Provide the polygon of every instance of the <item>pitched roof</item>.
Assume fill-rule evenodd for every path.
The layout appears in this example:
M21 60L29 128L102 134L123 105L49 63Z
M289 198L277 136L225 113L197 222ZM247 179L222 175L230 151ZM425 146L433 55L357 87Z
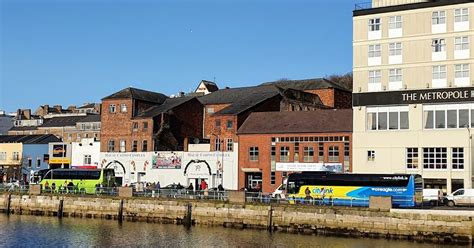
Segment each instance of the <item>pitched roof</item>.
M124 89L113 94L103 98L102 100L109 99L128 99L128 98L140 100L150 102L161 104L162 103L166 100L167 96L163 94L144 90L130 87Z
M94 108L96 105L96 103L88 103L90 104L86 104L79 107L77 108L79 109Z
M140 113L136 116L137 118L146 117L153 117L165 112L166 112L178 106L191 100L197 98L193 96L185 96L183 97L171 98L167 98L163 104L151 107Z
M205 105L212 104L224 104L233 103L238 101L246 97L251 94L256 94L272 92L278 93L277 88L271 85L267 85L263 86L258 86L246 87L234 88L222 89L209 94L198 98L201 103Z
M210 81L204 80L202 80L201 83L203 83L206 87L209 92L214 92L218 90L219 90L219 89L216 83ZM199 88L199 85L198 86Z
M13 143L34 144L47 144L51 142L60 142L61 140L55 136L51 134L46 134L48 135L0 135L0 143Z
M234 115L239 114L251 108L256 105L265 101L270 98L274 97L280 94L278 91L267 91L269 92L265 92L251 93L247 95L240 98L229 106L213 114L216 115Z
M77 122L99 122L100 120L100 115L96 115L92 114L90 115L69 116L56 117L45 119L43 123L39 128L44 127L60 127L71 126L75 126Z
M22 131L37 130L37 126L17 126L15 127L16 126L12 127L9 131Z
M320 89L333 88L345 91L347 91L351 92L351 90L340 84L323 78L318 78L314 79L292 80L283 80L271 82L267 82L260 85L274 85L278 86L282 88L290 88L298 90L311 90Z
M311 111L279 112L255 112L250 115L238 130L238 134L269 134L292 133L323 133L346 132L352 132L352 109L329 109Z

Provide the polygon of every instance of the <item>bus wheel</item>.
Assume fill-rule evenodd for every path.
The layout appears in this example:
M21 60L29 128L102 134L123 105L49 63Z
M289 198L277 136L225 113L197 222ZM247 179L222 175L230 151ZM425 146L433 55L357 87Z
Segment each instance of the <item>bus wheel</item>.
M451 200L447 202L447 205L450 207L456 206L455 205L454 201L451 201Z

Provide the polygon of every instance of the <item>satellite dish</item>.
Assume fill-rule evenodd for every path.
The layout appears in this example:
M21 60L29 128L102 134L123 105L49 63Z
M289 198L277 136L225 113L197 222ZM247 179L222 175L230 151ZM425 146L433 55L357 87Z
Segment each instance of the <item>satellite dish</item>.
M199 144L200 141L199 138L195 138L194 140L194 144Z

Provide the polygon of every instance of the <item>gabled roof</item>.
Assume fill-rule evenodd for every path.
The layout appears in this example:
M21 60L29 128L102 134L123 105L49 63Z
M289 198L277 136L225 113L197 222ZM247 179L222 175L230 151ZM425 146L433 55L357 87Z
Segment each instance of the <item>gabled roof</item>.
M161 104L162 103L168 98L166 95L160 93L148 91L140 89L129 87L124 89L113 94L103 98L102 100L111 99L135 99L149 102Z
M238 130L238 134L272 134L295 133L324 133L347 132L352 132L352 109L321 109L313 111L275 112L253 112L250 115Z
M205 80L201 80L201 81L197 87L195 91L197 91L198 90L200 85L203 84L204 84L209 92L214 92L218 90L219 90L219 89L216 83L209 81Z
M193 96L183 96L185 97L167 98L166 100L163 104L151 107L140 113L136 116L137 118L150 117L154 117L160 114L168 111L171 110L176 107L191 100L197 98Z
M100 115L97 115L92 114L88 115L71 116L55 117L44 120L43 124L39 126L39 128L44 127L60 127L71 126L75 126L77 122L100 122Z
M46 134L48 135L0 135L0 143L13 143L34 144L47 144L51 142L60 142L61 140L55 136L51 134Z
M314 79L292 80L283 80L271 82L267 82L260 85L275 85L282 88L287 89L285 88L290 88L298 90L312 90L332 88L341 90L346 91L352 92L351 90L338 83L322 78L318 78Z

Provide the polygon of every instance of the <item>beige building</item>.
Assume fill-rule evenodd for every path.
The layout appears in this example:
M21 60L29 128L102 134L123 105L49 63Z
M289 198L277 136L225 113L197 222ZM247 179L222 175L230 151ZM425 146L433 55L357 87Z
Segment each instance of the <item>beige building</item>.
M366 172L417 173L423 176L426 187L442 188L449 193L460 187L472 188L473 163L472 134L474 126L474 48L474 1L470 0L384 0L373 0L371 6L357 6L353 14L354 35L353 40L353 64L354 84L353 101L354 111L353 156L353 172Z

